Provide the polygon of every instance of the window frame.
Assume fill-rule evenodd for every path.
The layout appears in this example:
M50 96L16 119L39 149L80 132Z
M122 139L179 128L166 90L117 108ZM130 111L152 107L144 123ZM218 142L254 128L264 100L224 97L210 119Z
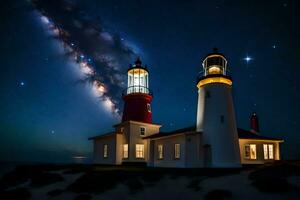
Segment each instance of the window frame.
M140 127L140 136L146 136L146 127ZM142 134L142 129L144 129L144 134Z
M164 149L163 144L159 144L157 147L157 159L159 160L163 160L164 158Z
M147 103L147 110L150 114L152 112L151 108L151 104L149 103Z
M246 144L244 147L244 158L250 160L257 160L257 144ZM255 149L254 153L255 151L254 157L252 157L251 149L253 148L250 147L255 147L254 150ZM249 151L245 150L248 148L249 148ZM247 155L247 151L249 154L250 155Z
M264 160L275 160L274 155L274 144L263 144L264 158ZM273 148L270 148L271 147ZM273 150L270 150L271 149ZM273 153L270 153L271 152Z
M207 99L211 97L211 92L208 90L206 90L205 93L205 98Z
M128 159L129 157L129 148L128 144L123 144L123 159ZM125 148L126 146L126 150L125 152ZM126 156L125 157L125 155L126 155Z
M174 158L175 160L179 160L181 157L181 144L180 143L176 143L175 145L174 143Z
M108 158L108 144L103 144L103 158Z
M145 155L144 150L145 152L144 144L136 144L135 147L135 158L138 159L144 159L145 157ZM142 148L139 148L140 147Z
M225 120L225 116L224 115L220 115L220 123L223 124Z

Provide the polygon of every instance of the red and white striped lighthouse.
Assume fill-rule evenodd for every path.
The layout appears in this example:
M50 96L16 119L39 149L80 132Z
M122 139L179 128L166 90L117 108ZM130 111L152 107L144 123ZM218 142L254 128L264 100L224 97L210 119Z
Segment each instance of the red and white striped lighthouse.
M149 77L149 73L147 67L142 65L141 59L137 58L134 65L131 65L128 70L128 86L124 94L123 93L124 107L122 119L122 122L131 120L136 121L148 123L152 123L151 103L152 99L152 94L149 89L149 83L148 79Z

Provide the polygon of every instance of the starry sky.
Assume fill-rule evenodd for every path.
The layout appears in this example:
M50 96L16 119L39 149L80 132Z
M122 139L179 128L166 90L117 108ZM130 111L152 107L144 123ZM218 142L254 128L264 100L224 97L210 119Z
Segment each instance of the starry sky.
M154 122L163 124L162 130L166 131L195 124L196 118L197 96L196 79L200 71L202 58L216 47L228 58L230 73L233 79L233 93L237 122L240 128L249 129L249 117L254 110L259 115L261 135L285 139L282 151L284 159L299 159L300 131L300 85L297 80L300 73L299 46L300 46L299 5L298 1L276 0L271 2L255 0L247 1L222 0L202 1L148 1L130 0L126 1L106 0L72 0L64 1L77 8L72 10L72 17L49 4L36 4L28 0L12 0L1 4L0 13L0 55L1 59L0 100L0 161L35 161L74 162L73 156L81 155L90 158L93 146L87 137L111 131L113 125L119 122L122 109L121 91L126 87L126 74L128 66L139 56L148 67L150 74L150 87L154 94L152 109ZM60 28L69 34L53 34L57 30L52 26ZM102 91L95 94L95 87Z

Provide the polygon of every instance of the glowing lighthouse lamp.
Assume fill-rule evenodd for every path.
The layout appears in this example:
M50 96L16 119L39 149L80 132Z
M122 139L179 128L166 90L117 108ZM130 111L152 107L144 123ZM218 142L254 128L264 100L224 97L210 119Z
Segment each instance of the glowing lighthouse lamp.
M208 54L204 59L202 64L203 66L203 75L199 78L197 86L198 90L198 99L197 122L197 131L201 131L203 133L204 163L207 167L240 167L240 158L239 147L236 123L233 101L231 93L232 85L231 77L227 75L227 60L223 54L218 53L217 49L214 49L213 53Z
M142 66L141 63L140 59L138 58L135 63L135 65L131 66L130 67L128 70L128 83L127 94L136 93L140 93L149 94L149 88L148 90L149 85L148 80L148 72L147 68Z
M152 99L152 94L149 89L149 83L148 79L149 77L149 73L147 67L142 65L142 61L138 58L135 62L135 64L130 66L128 70L128 86L126 90L125 94L123 94L124 106L122 121L126 121L130 120L148 123L152 123L151 103Z

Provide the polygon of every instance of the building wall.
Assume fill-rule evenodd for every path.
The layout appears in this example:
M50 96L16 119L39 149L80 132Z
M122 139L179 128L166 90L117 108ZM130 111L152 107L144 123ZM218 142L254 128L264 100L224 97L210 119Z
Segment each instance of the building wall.
M99 164L116 164L116 135L114 134L100 138L94 140L94 163ZM106 158L104 158L104 145L108 145L108 157Z
M116 164L118 165L122 164L123 158L123 138L124 138L123 134L122 134L118 132L116 135Z
M118 152L117 157L118 162L148 162L150 157L150 150L149 152L150 145L148 141L142 138L159 132L160 125L144 123L132 121L128 121L119 125L116 129L117 131L123 128L123 132L119 137L120 139L118 143L119 148ZM144 158L136 158L136 144L143 144L144 146ZM123 158L123 146L124 144L128 144L128 154L130 156L126 159ZM140 128L143 127L146 129L145 135L142 136L141 133Z
M271 162L275 160L280 160L280 142L276 141L264 140L244 139L239 139L240 152L241 162L243 164L263 164L267 162ZM257 159L249 159L245 158L245 145L247 145L248 144L256 144ZM264 155L263 144L273 144L274 146L274 160L266 160L264 159Z
M181 134L176 136L162 138L153 140L154 148L153 166L156 167L178 167L182 168L187 166L185 164L186 162L186 140L185 135ZM175 144L180 144L180 159L175 159ZM163 145L163 159L158 159L158 145Z
M201 134L189 134L187 135L186 136L186 158L186 167L192 168L195 167L203 167L203 152L203 146L201 138Z

